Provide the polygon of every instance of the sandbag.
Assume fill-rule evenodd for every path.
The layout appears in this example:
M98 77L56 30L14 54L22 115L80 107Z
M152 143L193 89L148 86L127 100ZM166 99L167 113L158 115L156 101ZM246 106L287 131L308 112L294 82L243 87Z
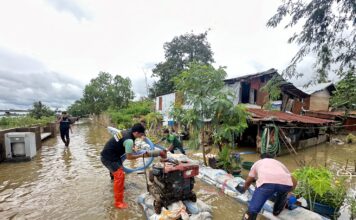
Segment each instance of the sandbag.
M238 184L245 181L240 177L234 177L223 170L219 169L215 169L208 167L201 166L199 169L200 174L196 177L209 184L214 185L222 190L226 194L236 199L240 202L247 205L250 200L255 189L252 185L250 189L243 194L239 193L235 188ZM306 209L299 207L292 210L284 209L277 217L272 214L274 202L268 201L264 204L262 211L262 215L270 219L280 220L299 219L323 220L328 219L316 213Z
M161 213L159 215L154 212L154 205L153 207L154 198L148 193L144 193L137 198L137 202L142 206L146 216L147 220L171 220L181 218L184 220L212 220L211 207L198 199L196 203L189 201L181 201L171 204L166 210L163 206Z

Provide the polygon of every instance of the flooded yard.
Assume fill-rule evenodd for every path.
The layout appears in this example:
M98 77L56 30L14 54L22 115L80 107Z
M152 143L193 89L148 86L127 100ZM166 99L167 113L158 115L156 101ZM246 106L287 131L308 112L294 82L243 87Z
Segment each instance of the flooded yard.
M73 126L70 148L66 148L58 136L42 143L42 147L32 161L17 163L0 163L0 219L126 219L145 219L141 206L136 203L137 196L146 191L144 175L135 173L126 175L125 188L125 200L129 203L129 208L125 210L118 210L112 205L113 201L112 184L106 168L100 162L100 152L106 141L110 136L104 127L87 122ZM227 196L217 189L196 179L195 191L199 199L212 206L214 219L240 219L246 208L235 200ZM310 148L299 153L299 157L316 164L324 165L325 163L335 171L345 164L347 159L353 162L356 157L356 145L332 146L326 145ZM292 170L297 168L295 163L291 156L283 156L278 158ZM257 155L245 155L243 159L253 161L257 160Z
M0 163L0 219L121 219L146 219L141 206L136 203L136 197L147 190L144 175L134 173L126 175L125 186L125 200L129 203L129 208L125 210L118 210L112 205L113 201L112 184L107 170L100 162L100 152L109 136L105 128L88 123L74 125L70 147L66 148L59 137L48 140L42 143L42 147L32 161L17 163ZM200 199L212 206L215 219L239 219L246 208L215 188L196 179L195 191Z

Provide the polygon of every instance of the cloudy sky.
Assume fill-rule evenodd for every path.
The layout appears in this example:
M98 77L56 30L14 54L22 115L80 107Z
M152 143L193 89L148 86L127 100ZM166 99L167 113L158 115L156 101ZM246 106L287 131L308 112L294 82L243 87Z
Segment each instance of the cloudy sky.
M40 100L52 107L64 108L81 97L84 86L101 71L105 71L131 78L136 97L145 96L146 92L144 72L147 73L149 83L152 83L151 70L154 64L164 60L163 44L176 36L189 32L200 33L210 29L208 39L214 52L215 66L227 66L228 77L234 77L266 70L270 68L283 69L299 47L287 44L288 37L292 32L282 28L270 29L266 27L266 22L275 12L281 0L250 0L246 1L236 0L132 0L128 1L114 0L0 0L0 109L19 108L24 109L30 107L34 101ZM306 72L310 71L309 61L303 67Z

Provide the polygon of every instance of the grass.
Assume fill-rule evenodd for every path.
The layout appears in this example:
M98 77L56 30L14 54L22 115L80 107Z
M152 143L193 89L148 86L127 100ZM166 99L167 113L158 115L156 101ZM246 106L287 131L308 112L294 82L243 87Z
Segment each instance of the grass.
M55 120L55 116L47 117L43 117L40 119L36 119L32 117L28 116L18 116L16 117L1 117L0 120L0 126L4 128L24 127L26 127L36 125L46 125L47 123L54 122Z

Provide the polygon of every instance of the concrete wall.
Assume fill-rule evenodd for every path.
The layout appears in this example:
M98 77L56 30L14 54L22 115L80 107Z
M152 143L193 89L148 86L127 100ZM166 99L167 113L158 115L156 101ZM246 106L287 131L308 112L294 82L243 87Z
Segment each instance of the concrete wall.
M0 132L0 161L6 160L5 159L5 146L4 141L5 143L4 135L7 133L12 132L16 132L16 128L12 128L14 129L10 129L2 130Z
M166 125L168 120L171 120L169 114L172 108L175 103L175 97L176 97L175 93L171 93L169 94L164 95L157 97L156 98L156 111L162 114L163 116L163 124ZM160 101L158 100L162 99L162 109L159 109L159 105Z
M16 128L16 132L31 132L35 133L36 143L36 148L37 150L40 149L41 145L41 127L37 126L33 127L25 128Z
M327 138L327 136L325 135L319 135L318 137L308 138L310 139L301 140L299 141L297 149L302 149L317 145L322 143L326 142Z
M31 132L35 133L36 144L36 148L38 151L41 147L41 132L50 132L51 134L50 138L51 137L55 137L57 133L57 124L55 123L48 123L47 126L42 127L38 126L21 128L15 128L3 130L0 131L0 162L5 160L5 134L11 132Z
M43 128L43 132L50 133L51 133L51 137L50 135L51 138L55 137L58 131L57 127L58 129L58 127L56 123L49 123L44 127Z

